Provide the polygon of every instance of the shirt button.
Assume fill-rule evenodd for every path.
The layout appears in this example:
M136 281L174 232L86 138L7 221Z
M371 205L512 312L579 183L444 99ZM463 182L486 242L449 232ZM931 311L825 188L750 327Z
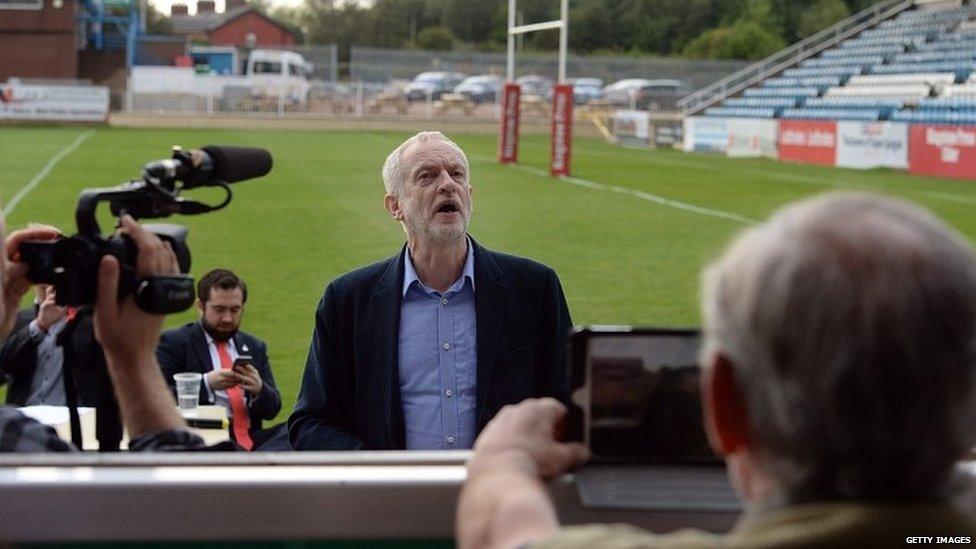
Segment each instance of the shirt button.
M445 395L448 397L452 397L453 395L453 391L449 389L445 391Z
M455 441L455 437L453 436L447 436L449 437L447 439L448 443L453 444Z
M447 306L448 304L448 300L447 298L443 298L441 299L441 303L443 306Z
M445 350L449 350L450 348L450 344L446 342L443 345L443 349Z

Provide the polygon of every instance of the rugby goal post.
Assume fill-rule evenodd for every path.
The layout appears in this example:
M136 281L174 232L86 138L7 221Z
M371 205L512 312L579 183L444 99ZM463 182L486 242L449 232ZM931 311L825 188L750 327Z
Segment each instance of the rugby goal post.
M560 0L560 19L551 21L515 26L517 0L509 0L507 34L507 63L506 82L502 92L501 118L499 142L499 163L517 163L519 135L521 96L520 86L515 82L515 36L538 31L558 29L560 33L558 64L558 81L553 90L550 134L551 142L550 173L554 176L568 176L570 171L571 136L573 113L573 89L566 81L566 71L569 15L568 0Z

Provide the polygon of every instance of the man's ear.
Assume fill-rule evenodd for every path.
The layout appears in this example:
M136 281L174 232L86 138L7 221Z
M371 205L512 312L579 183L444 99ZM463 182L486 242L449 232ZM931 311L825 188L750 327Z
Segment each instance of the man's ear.
M728 357L720 353L715 353L709 358L710 364L702 371L701 384L702 402L705 425L712 448L719 454L724 456L735 453L749 446L749 426L748 411L742 390L736 381L734 373L735 366Z
M205 304L202 300L198 298L196 301L196 305L201 314L203 314L205 310Z
M400 221L403 217L402 211L397 197L389 193L384 196L384 204L386 209L393 219Z

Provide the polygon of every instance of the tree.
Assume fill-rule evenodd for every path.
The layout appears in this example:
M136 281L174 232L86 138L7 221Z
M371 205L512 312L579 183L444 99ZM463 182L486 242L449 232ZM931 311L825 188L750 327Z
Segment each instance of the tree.
M813 0L806 8L799 17L797 28L797 33L799 38L804 38L845 18L850 15L849 9L842 0Z
M438 26L436 27L430 27L426 28L419 33L417 40L417 46L422 49L429 50L453 50L455 42L455 38L448 28Z
M772 54L786 46L785 42L779 37L769 32L755 22L740 20L731 26L721 27L705 32L689 44L684 51L684 55L691 58L736 59L761 59Z
M157 10L152 3L145 4L146 14L146 32L149 34L172 34L172 27L169 18Z

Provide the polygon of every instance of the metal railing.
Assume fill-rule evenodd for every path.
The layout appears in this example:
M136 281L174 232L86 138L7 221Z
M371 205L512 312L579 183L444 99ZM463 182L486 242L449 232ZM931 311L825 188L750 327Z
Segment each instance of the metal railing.
M874 26L913 6L915 0L889 0L875 5L852 16L719 81L690 94L677 103L684 116L693 115L739 92L783 71L788 68Z

